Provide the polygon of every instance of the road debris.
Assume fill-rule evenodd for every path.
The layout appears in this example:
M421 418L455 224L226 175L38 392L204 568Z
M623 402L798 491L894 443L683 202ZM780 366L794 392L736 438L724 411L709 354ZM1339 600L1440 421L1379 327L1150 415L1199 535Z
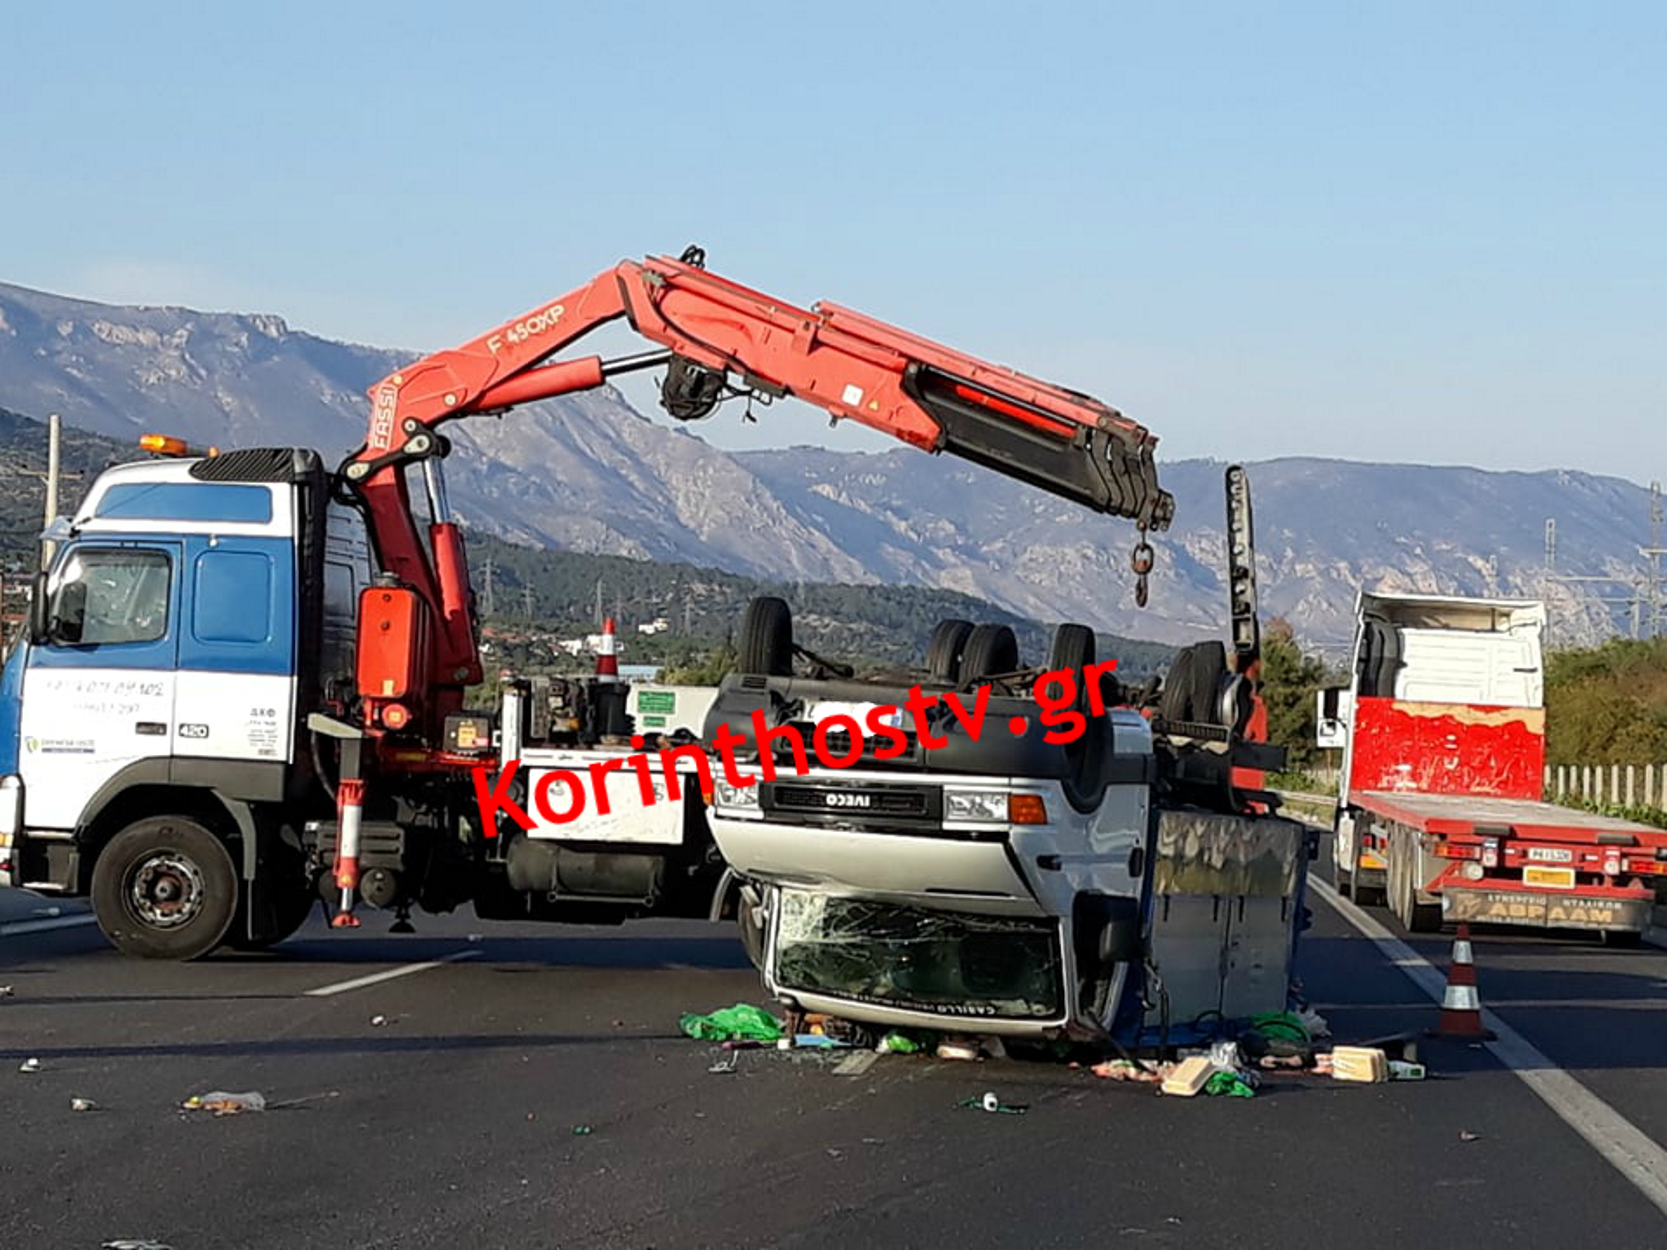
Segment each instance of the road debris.
M980 1045L975 1039L957 1038L946 1038L937 1045L936 1054L939 1059L951 1061L977 1061L980 1057Z
M1480 1135L1467 1130L1461 1130L1459 1137L1460 1140L1468 1143L1480 1140Z
M70 1101L71 1112L88 1112L101 1110L100 1104L90 1099L79 1097L73 1097Z
M41 1071L41 1065L38 1058L31 1057L24 1060L18 1070L21 1073L34 1073Z
M894 1031L885 1035L876 1046L877 1053L900 1054L916 1054L925 1049L925 1044L910 1037L903 1033Z
M369 1022L372 1027L383 1027L389 1023L388 1016L379 1014L371 1017Z
M1202 1091L1216 1070L1207 1055L1195 1055L1183 1060L1163 1081L1160 1087L1162 1094L1183 1097L1193 1097Z
M976 1109L989 1113L1024 1115L1029 1109L1028 1104L1004 1104L993 1091L988 1091L980 1097L970 1097L959 1101L956 1105L963 1108Z
M1246 1075L1234 1070L1218 1070L1211 1075L1204 1087L1204 1093L1209 1096L1222 1096L1250 1098L1255 1097L1255 1088L1251 1081L1246 1079Z
M708 1069L708 1074L733 1074L738 1071L736 1055L731 1054L729 1058L712 1064Z
M174 1250L171 1246L148 1239L117 1239L101 1243L101 1250Z
M591 1125L586 1124L581 1124L572 1126L571 1133L574 1136L587 1136L592 1135L593 1130Z
M768 1042L784 1040L783 1022L756 1006L738 1003L732 1007L718 1010L707 1015L685 1014L680 1018L679 1027L684 1034L697 1040L718 1041L741 1039Z
M264 1111L268 1105L262 1093L254 1091L231 1093L223 1091L215 1091L189 1097L180 1105L184 1110L209 1110L216 1118L248 1112Z
M1427 1071L1423 1064L1391 1059L1388 1063L1388 1079L1392 1081L1406 1081L1411 1080L1420 1081L1426 1079Z
M1103 1079L1155 1084L1160 1083L1173 1072L1176 1065L1167 1061L1149 1065L1139 1064L1130 1059L1118 1058L1095 1064L1090 1070L1094 1076Z
M13 997L15 992L13 985L0 985L0 998L8 998Z

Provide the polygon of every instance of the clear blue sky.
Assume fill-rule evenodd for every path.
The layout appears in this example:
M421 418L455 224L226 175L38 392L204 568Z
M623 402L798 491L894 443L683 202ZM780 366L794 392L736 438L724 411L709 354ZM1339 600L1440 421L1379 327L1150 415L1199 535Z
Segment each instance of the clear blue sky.
M1143 3L872 4L11 4L0 21L0 279L96 299L282 313L293 325L335 337L424 350L452 345L628 256L705 244L714 270L802 303L825 297L1099 395L1160 433L1162 456L1317 454L1667 477L1667 4L1408 3L1161 6ZM717 443L825 441L821 414L777 407L748 435L726 414L700 428Z

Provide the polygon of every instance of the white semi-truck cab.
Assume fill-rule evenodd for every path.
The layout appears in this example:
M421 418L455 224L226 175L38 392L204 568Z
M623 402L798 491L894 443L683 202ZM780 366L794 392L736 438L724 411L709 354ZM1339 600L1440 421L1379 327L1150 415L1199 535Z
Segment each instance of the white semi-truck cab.
M61 533L52 566L35 581L29 625L6 657L0 679L0 883L60 895L90 895L101 928L122 951L145 956L193 958L224 944L258 949L294 933L321 896L331 899L344 727L353 715L362 602L383 586L361 514L312 450L281 448L128 463L101 474ZM610 819L559 824L540 819L528 793L544 773L627 752L633 725L621 687L576 679L507 683L487 711L467 711L448 720L449 772L384 766L360 828L358 900L405 916L411 907L445 911L471 900L484 917L609 921L647 912L708 915L721 871L707 831L698 784L646 805L621 788ZM533 827L483 830L468 771L473 761L498 774L501 757L522 765L508 794L534 815ZM652 737L697 724L712 692L659 691Z

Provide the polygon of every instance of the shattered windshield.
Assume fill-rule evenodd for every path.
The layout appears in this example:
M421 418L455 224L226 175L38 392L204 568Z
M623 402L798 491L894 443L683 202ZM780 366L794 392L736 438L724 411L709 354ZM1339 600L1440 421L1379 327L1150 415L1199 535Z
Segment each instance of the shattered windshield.
M780 894L780 918L775 967L777 980L784 987L939 1014L1028 1019L1060 1016L1063 978L1057 925L1053 921L933 911L785 889Z

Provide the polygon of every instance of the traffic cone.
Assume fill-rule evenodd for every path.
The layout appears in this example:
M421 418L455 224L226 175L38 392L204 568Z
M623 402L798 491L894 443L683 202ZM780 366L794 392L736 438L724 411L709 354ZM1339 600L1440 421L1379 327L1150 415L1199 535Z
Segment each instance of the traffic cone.
M1461 921L1458 926L1438 1025L1432 1036L1478 1040L1492 1039L1494 1035L1483 1026L1468 924Z
M599 683L617 683L619 679L615 618L609 615L605 620L597 656L595 676Z

